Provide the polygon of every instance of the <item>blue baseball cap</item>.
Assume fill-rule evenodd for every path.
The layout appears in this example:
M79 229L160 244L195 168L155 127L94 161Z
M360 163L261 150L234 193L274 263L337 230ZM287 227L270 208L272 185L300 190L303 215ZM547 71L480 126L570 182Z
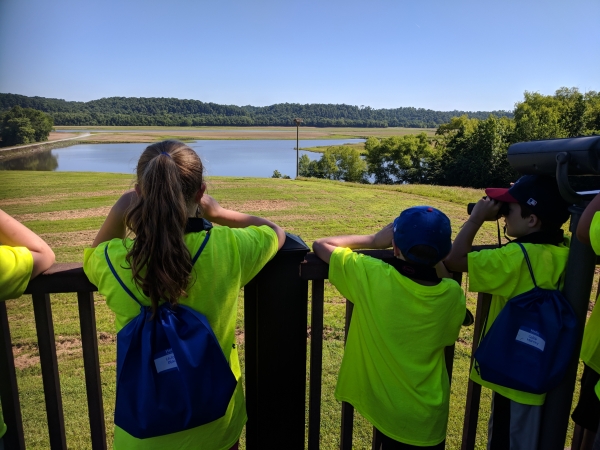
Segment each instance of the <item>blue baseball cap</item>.
M452 232L449 218L442 212L435 208L428 206L415 206L402 211L399 217L395 219L393 229L393 238L395 244L399 249L406 260L415 263L424 265L433 266L447 256L450 251L452 246L451 235ZM438 254L434 258L422 259L410 253L411 249L418 245L424 245L432 248Z

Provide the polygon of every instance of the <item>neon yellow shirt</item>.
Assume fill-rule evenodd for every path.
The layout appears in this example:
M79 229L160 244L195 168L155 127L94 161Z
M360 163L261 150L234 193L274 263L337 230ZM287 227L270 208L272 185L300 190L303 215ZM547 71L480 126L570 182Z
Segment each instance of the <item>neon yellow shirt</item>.
M0 245L0 301L11 299L15 299L21 296L26 288L31 277L33 266L33 258L31 253L26 247L13 247ZM0 410L0 438L2 438L6 432L7 427L3 420L2 412Z
M449 381L444 359L444 348L455 343L465 314L465 298L461 288L454 280L444 279L436 286L423 286L402 275L391 266L379 260L353 252L345 248L338 248L332 253L329 269L329 279L342 295L354 303L353 314L335 393L337 399L351 404L376 427L386 435L402 443L420 446L435 446L445 439L449 407Z
M13 247L0 245L0 301L11 299L15 299L21 296L28 284L31 277L33 266L33 258L31 253L26 247Z
M207 244L196 264L192 273L193 284L187 289L188 297L180 299L180 303L202 312L207 318L238 381L237 387L224 417L207 424L173 434L140 440L133 437L115 425L114 449L133 449L156 450L168 448L187 449L197 449L201 443L202 450L227 450L237 442L247 419L240 368L235 339L235 329L239 292L241 287L248 283L277 252L277 237L274 231L266 226L235 229L224 227L215 227ZM104 254L105 245L109 245L109 255L114 267L127 286L143 304L150 305L150 301L132 281L130 270L122 268L127 266L125 256L132 242L114 239L93 249L86 249L84 257L84 272L106 298L107 304L114 313L117 332L139 313L139 307L125 292L115 279L107 265ZM203 232L185 234L185 243L193 256L198 250L207 233Z
M510 244L501 248L468 253L469 291L490 293L492 297L486 330L487 331L509 299L535 288L521 249L517 244ZM538 286L545 289L556 289L566 267L569 249L566 245L535 244L523 243L529 256ZM473 366L470 377L473 381L494 391L516 402L531 405L543 405L545 398L545 394L533 394L504 387L482 380Z
M600 374L600 306L595 306L585 328L580 356L584 363ZM593 250L598 255L600 255L600 213L596 212L594 216L590 228L590 239Z

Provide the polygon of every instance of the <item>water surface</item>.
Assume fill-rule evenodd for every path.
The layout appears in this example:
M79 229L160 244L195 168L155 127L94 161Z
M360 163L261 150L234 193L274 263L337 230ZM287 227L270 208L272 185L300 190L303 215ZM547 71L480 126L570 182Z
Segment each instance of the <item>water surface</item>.
M293 178L296 174L296 160L295 141L289 140L200 140L187 144L199 154L205 166L207 176L220 176L270 177L275 169ZM139 156L148 144L144 143L133 143L129 144L81 144L63 148L54 149L0 162L0 170L84 171L99 172L133 173ZM364 139L354 139L332 140L300 140L300 147L329 146L350 143L364 142ZM300 150L300 156L306 154L312 160L319 159L321 154Z

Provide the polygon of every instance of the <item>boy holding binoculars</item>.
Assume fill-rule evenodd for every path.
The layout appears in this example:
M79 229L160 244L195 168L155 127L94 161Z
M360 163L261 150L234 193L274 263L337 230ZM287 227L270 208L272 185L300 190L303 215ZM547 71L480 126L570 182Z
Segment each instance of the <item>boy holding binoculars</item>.
M569 219L568 204L561 198L555 178L535 175L522 176L511 188L486 188L487 196L476 204L469 218L456 237L452 249L445 261L448 270L469 272L469 291L490 293L492 297L485 334L508 301L518 295L533 289L534 285L520 246L511 244L517 242L523 244L529 256L538 286L544 289L556 289L563 275L567 261L569 249L561 227ZM515 390L483 380L476 369L471 369L471 380L493 391L492 410L488 430L488 449L537 450L542 411L545 395ZM472 252L472 243L483 222L497 220L502 209L501 215L505 218L505 234L517 238L501 248Z

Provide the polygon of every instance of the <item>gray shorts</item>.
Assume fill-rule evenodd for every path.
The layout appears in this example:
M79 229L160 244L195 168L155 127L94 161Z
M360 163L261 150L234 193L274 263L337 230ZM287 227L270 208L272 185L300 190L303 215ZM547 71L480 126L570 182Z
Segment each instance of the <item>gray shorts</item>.
M488 428L488 450L506 449L508 440L510 450L537 450L539 438L543 406L535 406L522 404L505 398L493 392L492 403L492 413L490 417ZM504 422L505 426L503 427L494 426L494 420ZM506 434L504 436L494 436L494 432ZM500 403L504 406L498 407ZM509 417L504 417L508 414Z

